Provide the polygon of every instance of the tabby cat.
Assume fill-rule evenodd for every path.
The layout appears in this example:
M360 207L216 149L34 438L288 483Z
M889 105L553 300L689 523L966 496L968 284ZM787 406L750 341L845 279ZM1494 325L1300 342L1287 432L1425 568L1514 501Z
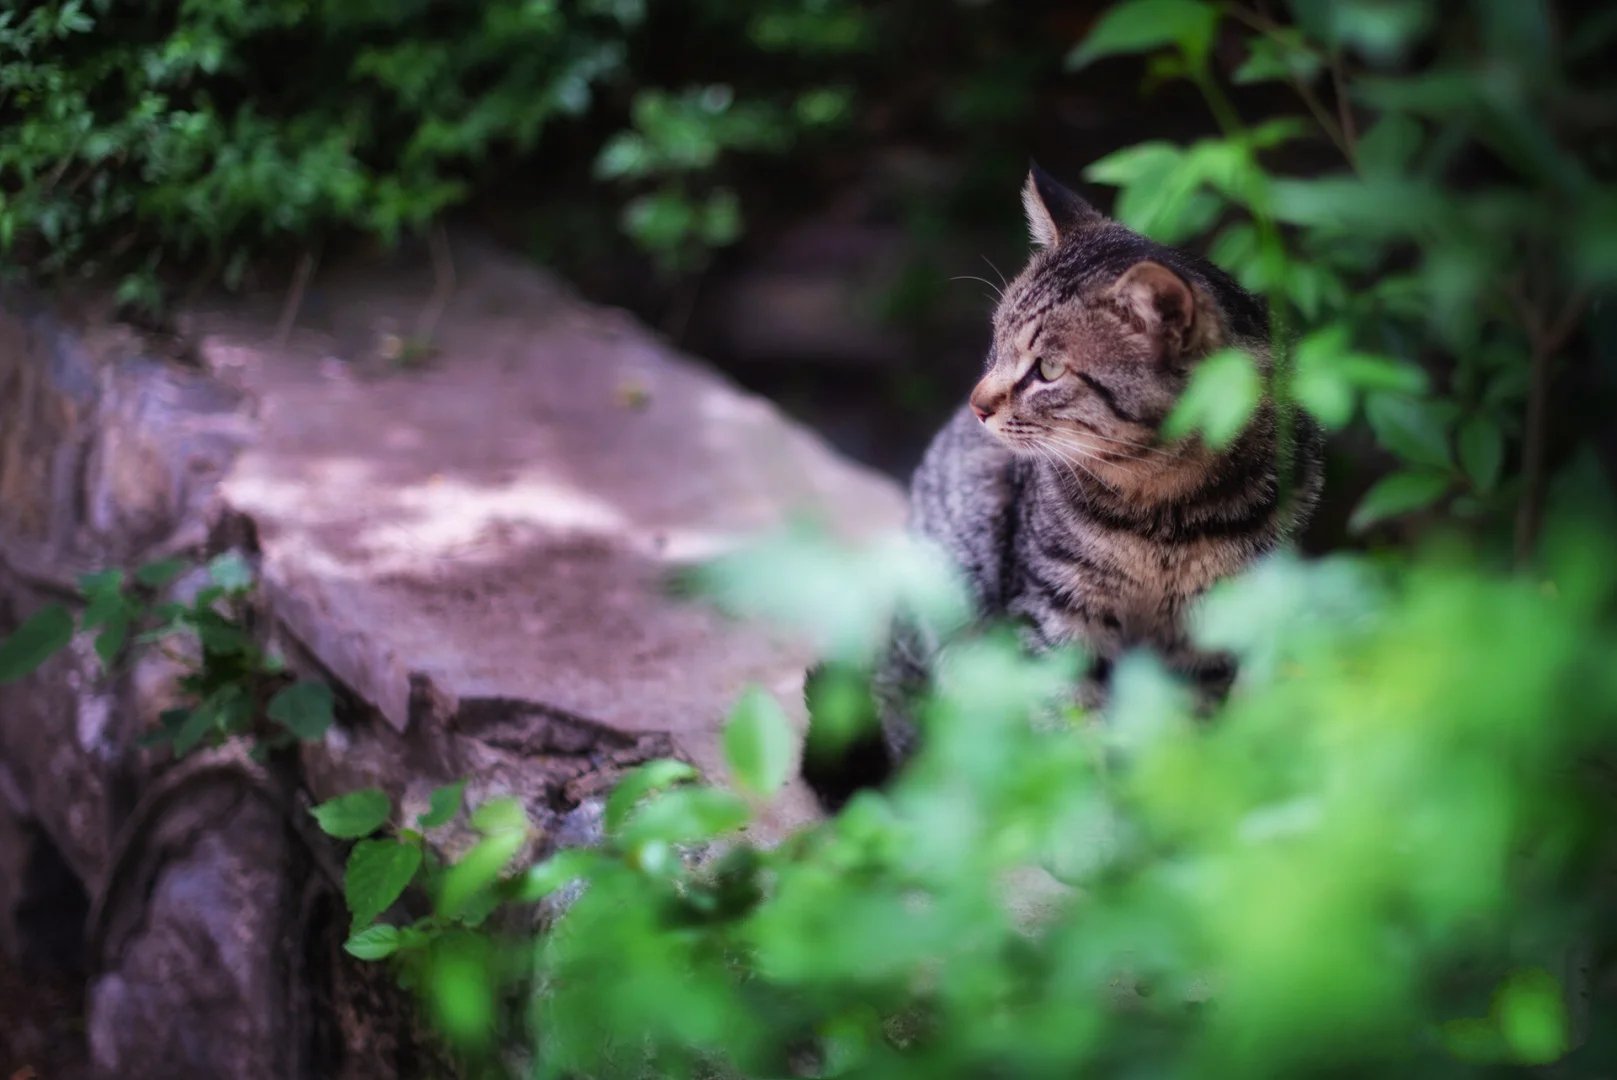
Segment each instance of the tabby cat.
M1200 360L1223 346L1239 347L1267 370L1269 334L1265 306L1222 271L1194 255L1160 245L1112 222L1034 165L1022 193L1035 251L1027 268L1006 288L993 316L993 341L985 372L961 410L936 435L911 483L911 529L943 547L967 577L981 618L1016 620L1034 650L1077 641L1094 661L1080 699L1099 703L1114 658L1131 647L1148 647L1215 697L1227 688L1235 672L1230 657L1198 651L1186 637L1185 612L1208 587L1272 549L1303 523L1321 488L1320 432L1305 415L1292 415L1291 472L1281 484L1277 408L1266 400L1231 445L1213 452L1196 437L1167 441L1159 430ZM906 703L924 682L934 643L913 627L900 627L873 685L889 759L897 762L911 752L916 734Z

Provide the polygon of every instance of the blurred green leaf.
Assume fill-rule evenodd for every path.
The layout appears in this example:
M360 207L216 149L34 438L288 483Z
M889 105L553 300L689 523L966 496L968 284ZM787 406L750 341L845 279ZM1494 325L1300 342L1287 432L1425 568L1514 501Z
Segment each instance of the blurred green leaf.
M650 794L677 784L693 782L699 779L697 771L686 763L671 759L660 759L643 764L624 776L609 795L604 808L603 823L605 831L610 835L620 830L637 804Z
M16 681L32 673L54 654L67 646L73 636L73 618L61 604L51 604L39 609L0 644L0 684Z
M710 839L741 828L750 820L751 813L744 800L730 793L711 788L688 786L660 792L637 807L621 830L622 841L630 846L647 842L686 843Z
M266 711L268 717L284 726L299 739L316 740L321 739L334 721L334 697L330 688L323 683L311 681L302 681L283 688L270 699Z
M1366 414L1378 441L1384 448L1410 464L1446 470L1452 463L1448 438L1448 420L1444 411L1430 401L1390 392L1371 394L1366 400Z
M749 687L739 699L723 732L723 746L727 762L736 781L752 793L766 797L775 793L788 777L793 760L796 737L787 718L774 698L761 688Z
M1105 57L1146 52L1168 45L1176 45L1197 64L1204 62L1220 18L1217 7L1202 0L1127 0L1106 10L1086 37L1067 56L1066 65L1069 70L1077 70Z
M1428 507L1444 495L1449 489L1451 481L1446 473L1414 471L1392 473L1378 481L1362 498L1350 518L1350 528L1356 531L1363 531L1382 521Z
M1544 1065L1560 1059L1567 1051L1569 1044L1569 1023L1560 988L1555 979L1544 970L1532 969L1514 973L1501 989L1494 1005L1500 1030L1515 1059L1525 1064Z
M1261 381L1250 356L1239 349L1223 349L1200 361L1193 371L1189 383L1161 428L1165 438L1173 440L1198 432L1209 447L1220 449L1229 445L1244 428L1258 404L1262 391Z
M1458 429L1457 446L1460 464L1476 489L1482 493L1491 492L1497 485L1503 465L1504 449L1504 436L1498 425L1487 416L1475 415L1466 420Z
M505 868L526 842L526 832L515 830L494 832L481 840L449 867L442 880L436 902L436 910L440 916L450 919L460 918L474 898L497 881Z
M466 781L463 779L437 788L430 794L428 809L417 817L417 825L423 829L440 827L452 820L461 807Z

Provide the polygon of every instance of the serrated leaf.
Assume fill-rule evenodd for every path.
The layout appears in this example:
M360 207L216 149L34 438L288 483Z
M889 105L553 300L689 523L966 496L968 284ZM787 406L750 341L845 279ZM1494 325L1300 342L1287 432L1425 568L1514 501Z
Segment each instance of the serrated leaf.
M15 681L32 673L55 653L68 645L72 638L74 626L72 616L62 604L50 604L36 612L0 644L0 683Z
M658 759L641 765L623 777L608 797L603 812L603 826L609 835L615 833L622 826L637 803L652 792L680 783L698 780L698 772L687 763L671 759Z
M343 944L344 951L359 959L372 961L385 958L398 950L401 943L401 936L398 927L379 923L368 927L349 937Z
M1459 460L1462 468L1477 491L1484 494L1492 491L1499 480L1504 456L1504 436L1498 424L1488 417L1477 415L1469 418L1459 428L1456 439Z
M344 894L355 926L366 927L393 904L410 884L421 864L422 854L419 847L394 840L361 840L350 853L344 874Z
M1238 349L1223 349L1197 363L1184 392L1162 426L1164 436L1170 440L1182 438L1199 431L1204 442L1213 449L1225 448L1242 431L1261 398L1262 384L1251 357Z
M251 567L238 552L230 551L216 557L208 563L208 573L211 581L217 586L227 592L242 592L251 588L253 581L253 572Z
M434 828L447 824L459 810L462 802L466 781L462 779L435 789L429 797L428 810L417 817L417 824L422 828Z
M524 831L500 831L487 836L475 845L444 873L436 904L438 915L452 919L464 916L471 902L498 879L505 867L520 850L527 839Z
M331 689L321 682L302 681L283 688L272 697L267 706L268 717L284 726L294 735L303 740L317 740L323 736L333 723L334 698Z
M1366 493L1350 517L1349 528L1356 532L1362 531L1379 522L1427 507L1443 496L1450 487L1450 478L1446 473L1414 471L1403 471L1383 477Z
M562 888L574 880L588 878L602 857L594 850L570 848L556 852L546 860L531 867L520 879L515 896L520 902L534 902Z
M778 702L764 690L755 686L746 689L737 703L723 732L723 747L727 763L737 783L757 795L770 796L785 782L790 772L796 738L788 721Z
M1168 45L1176 45L1196 64L1207 56L1219 18L1218 8L1201 0L1131 0L1108 9L1081 43L1069 53L1065 64L1069 70L1077 70L1103 57L1147 52Z
M711 788L690 786L666 791L641 804L630 817L622 831L623 842L632 846L650 841L685 843L709 839L740 828L750 820L751 814L746 802L732 793Z
M485 802L472 811L469 821L473 828L486 834L525 832L530 825L521 801L512 796L502 796Z
M1430 401L1395 394L1372 394L1366 401L1366 415L1380 445L1407 463L1439 469L1447 469L1452 465L1448 442L1447 427L1442 410Z
M385 792L378 788L369 788L341 795L309 809L324 833L337 838L356 838L369 835L387 821L391 811L391 801Z
M186 570L192 564L186 559L172 558L145 564L136 570L134 577L139 584L152 588L160 588L168 584Z

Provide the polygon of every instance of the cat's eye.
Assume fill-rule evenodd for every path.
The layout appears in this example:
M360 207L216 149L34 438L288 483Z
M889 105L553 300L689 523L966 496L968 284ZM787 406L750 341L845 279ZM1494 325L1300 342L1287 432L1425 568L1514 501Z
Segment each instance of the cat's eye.
M1054 381L1064 372L1065 368L1063 364L1059 359L1048 356L1042 356L1037 359L1039 377L1046 381Z

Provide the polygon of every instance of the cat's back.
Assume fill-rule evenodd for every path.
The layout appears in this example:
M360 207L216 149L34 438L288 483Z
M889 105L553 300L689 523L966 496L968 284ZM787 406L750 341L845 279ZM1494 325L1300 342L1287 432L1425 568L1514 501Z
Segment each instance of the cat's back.
M967 407L956 412L934 437L912 479L910 490L910 530L939 544L966 577L983 614L1002 609L1005 597L1005 562L1011 547L1015 503L1022 480L1017 460L1005 444L988 433Z

